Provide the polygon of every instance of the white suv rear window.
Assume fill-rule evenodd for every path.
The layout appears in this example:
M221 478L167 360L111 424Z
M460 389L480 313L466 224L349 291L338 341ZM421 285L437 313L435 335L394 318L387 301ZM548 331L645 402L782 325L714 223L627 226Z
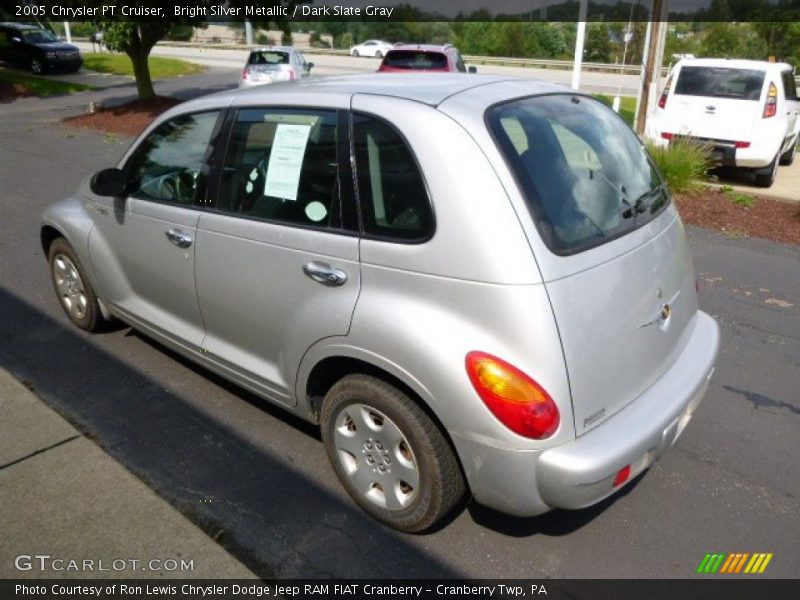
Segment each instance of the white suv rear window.
M751 100L759 100L766 72L759 70L693 66L683 66L680 71L675 89L675 94L683 95Z

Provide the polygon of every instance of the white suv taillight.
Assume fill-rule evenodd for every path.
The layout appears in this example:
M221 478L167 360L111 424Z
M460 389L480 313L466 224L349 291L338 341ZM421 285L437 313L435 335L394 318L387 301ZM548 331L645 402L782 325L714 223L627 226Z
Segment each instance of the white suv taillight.
M247 80L249 77L249 67L245 67L242 74L242 78L243 80Z
M777 88L774 83L770 83L767 97L763 113L763 118L767 118L774 117L777 113L777 97L778 95Z
M668 96L670 89L672 78L671 76L667 81L661 95L658 101L658 106L660 109L664 109L668 100Z

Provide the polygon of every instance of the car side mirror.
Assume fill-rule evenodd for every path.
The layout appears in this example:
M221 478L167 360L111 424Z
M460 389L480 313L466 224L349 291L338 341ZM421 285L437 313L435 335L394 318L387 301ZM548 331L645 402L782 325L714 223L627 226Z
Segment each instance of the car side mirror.
M468 69L468 73L474 74L477 73L477 68L474 66L469 66Z
M125 179L124 174L120 169L114 168L108 168L97 172L92 178L90 182L90 188L93 193L100 196L104 196L119 197L125 195Z

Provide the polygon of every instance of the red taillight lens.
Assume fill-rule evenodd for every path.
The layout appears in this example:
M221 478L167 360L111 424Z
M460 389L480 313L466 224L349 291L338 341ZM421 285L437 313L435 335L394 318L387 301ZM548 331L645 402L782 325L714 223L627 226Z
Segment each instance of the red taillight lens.
M296 71L292 69L290 70L289 71L289 80L295 80L297 77Z
M674 136L674 134L672 133L667 132L663 132L660 134L662 139L669 140L671 140Z
M242 79L245 80L247 80L249 76L249 68L246 67L243 71L242 75Z
M670 77L667 81L658 102L658 108L664 109L666 105L671 84L672 78Z
M466 357L466 369L471 382L477 393L495 417L511 430L525 437L536 439L543 439L553 434L558 427L560 420L558 409L551 397L538 383L515 367L497 357L481 352L470 352Z
M629 465L627 465L619 471L616 475L613 482L613 487L617 487L625 483L629 479L631 470Z
M763 113L763 118L769 118L775 116L777 113L777 88L774 83L770 83L766 102Z
M751 144L750 142L742 141L736 141L735 143L735 147L738 148L749 148Z

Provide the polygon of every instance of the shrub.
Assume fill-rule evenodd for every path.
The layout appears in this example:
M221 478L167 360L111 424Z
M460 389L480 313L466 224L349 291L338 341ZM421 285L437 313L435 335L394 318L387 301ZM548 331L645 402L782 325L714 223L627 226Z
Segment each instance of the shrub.
M702 187L701 181L705 178L708 171L714 165L711 156L711 148L706 144L686 138L675 138L665 147L659 147L648 143L647 148L663 178L673 193L678 193L694 191Z
M271 41L267 34L262 32L258 32L255 37L255 43L260 46L266 46L271 44Z

